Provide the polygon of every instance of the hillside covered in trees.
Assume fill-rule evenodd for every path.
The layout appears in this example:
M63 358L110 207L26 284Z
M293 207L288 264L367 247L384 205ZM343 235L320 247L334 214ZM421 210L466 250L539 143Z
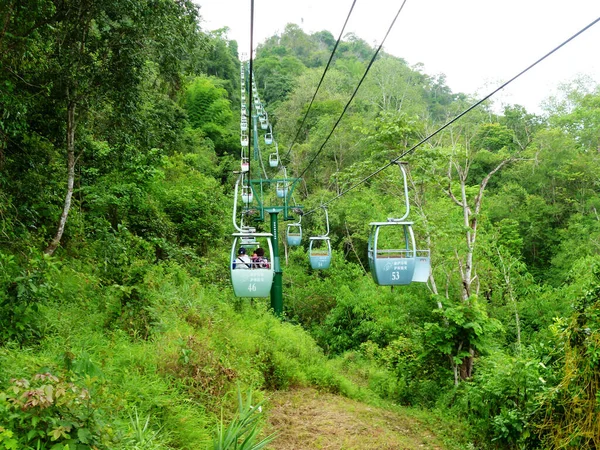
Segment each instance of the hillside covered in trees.
M255 80L289 177L302 176L294 198L308 213L328 202L333 262L327 272L310 269L307 238L300 247L287 247L280 228L285 313L275 318L266 299L236 299L229 280L234 186L240 166L240 65L237 42L228 40L227 30L201 30L198 9L191 1L3 0L0 15L0 449L165 449L236 448L225 438L250 433L246 448L257 448L269 432L280 433L265 448L286 448L293 419L274 420L286 405L304 406L293 392L320 392L333 405L337 394L381 410L380 417L404 413L440 424L431 448L466 449L596 449L600 443L599 393L600 335L600 87L580 78L564 88L560 97L548 99L544 115L535 115L518 105L505 106L500 114L486 102L406 156L412 219L419 247L431 249L431 272L427 283L390 288L374 284L367 259L369 223L403 215L403 187L396 164L371 176L478 100L450 90L442 75L432 76L385 52L380 53L326 145L322 146L345 108L376 49L351 33L341 41L309 113L307 109L337 40L327 31L308 34L295 24L259 44L253 64ZM304 236L323 234L323 214L316 212L303 217ZM395 448L384 435L364 448ZM262 163L268 166L268 152L261 135ZM260 160L253 160L253 173L259 177Z

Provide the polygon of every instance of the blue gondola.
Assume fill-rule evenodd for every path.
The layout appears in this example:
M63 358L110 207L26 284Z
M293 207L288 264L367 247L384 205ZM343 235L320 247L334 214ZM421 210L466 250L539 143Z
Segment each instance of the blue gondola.
M271 241L272 233L255 233L252 228L238 233L232 233L234 238L231 253L231 258L230 263L232 284L235 296L240 297L269 297L273 280L274 274L272 257L273 253ZM265 255L268 259L267 267L255 267L256 265L251 262L242 262L238 257L239 249L243 247L249 255L258 245L268 250L268 254Z
M328 237L320 236L315 237L310 237L309 254L309 258L312 269L327 269L330 267L332 254L330 240Z
M264 138L265 144L268 145L272 145L273 141L273 137L272 130L271 126L269 124L269 132L265 133Z
M327 269L330 267L332 254L330 239L328 236L329 232L329 225L327 209L323 207L325 212L326 226L326 234L309 238L310 242L309 247L309 258L312 269Z
M417 250L412 226L413 222L405 220L410 210L405 168L399 164L403 177L406 209L406 213L400 219L388 218L386 222L370 222L371 230L368 245L368 257L371 273L375 282L380 285L406 285L412 282L427 282L430 270L430 250ZM393 245L388 245L385 238L394 240ZM381 235L382 231L387 235L383 240Z
M284 180L282 181L277 181L276 186L276 194L278 198L284 198L287 196L288 190L288 182Z
M412 222L398 221L391 219L387 222L371 222L371 232L368 246L369 264L372 275L375 282L380 285L406 285L412 283L415 270L416 253L414 235L412 228ZM381 230L388 226L393 227L402 227L402 231L404 235L403 242L393 248L381 248L381 244L379 240Z
M301 223L302 215L297 223L291 223L287 225L287 230L286 234L287 238L287 244L290 246L297 246L301 245L302 237L302 230Z
M242 200L245 190L248 186L244 186L244 174L240 174L235 186L234 205L232 217L234 228L238 231L233 234L233 243L230 258L230 273L234 294L238 297L268 297L273 283L274 273L272 238L272 233L257 233L255 229L243 225L243 221L239 226L237 222L237 211L239 187L242 186ZM265 259L254 261L249 257L257 247L265 248Z

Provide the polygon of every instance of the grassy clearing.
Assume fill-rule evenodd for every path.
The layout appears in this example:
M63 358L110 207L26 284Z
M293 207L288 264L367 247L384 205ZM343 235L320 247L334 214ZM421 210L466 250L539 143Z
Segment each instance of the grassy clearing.
M368 450L373 449L439 449L456 450L468 448L468 444L463 440L464 430L450 425L447 420L441 421L432 414L394 407L384 408L373 406L354 400L309 388L276 392L270 398L268 412L268 431L280 433L270 448L277 450L352 449Z

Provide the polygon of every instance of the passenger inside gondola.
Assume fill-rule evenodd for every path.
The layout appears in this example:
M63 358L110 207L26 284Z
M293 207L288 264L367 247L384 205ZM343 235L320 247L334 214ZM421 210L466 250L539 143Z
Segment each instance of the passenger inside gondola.
M264 256L264 249L260 247L254 251L252 258L252 267L255 268L269 268L269 263L268 259Z
M242 246L238 251L238 255L235 261L234 260L233 268L236 269L250 269L252 266L252 261L248 255L246 253L246 249Z

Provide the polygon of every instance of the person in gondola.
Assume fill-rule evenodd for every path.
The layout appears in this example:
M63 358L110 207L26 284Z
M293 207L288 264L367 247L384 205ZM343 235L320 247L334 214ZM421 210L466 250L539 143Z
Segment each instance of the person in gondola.
M260 247L258 247L254 252L252 259L253 268L269 268L269 263L268 259L264 256L264 249Z
M252 261L248 255L246 254L246 250L243 246L238 250L238 254L236 260L234 261L233 268L236 269L250 269L252 266Z

